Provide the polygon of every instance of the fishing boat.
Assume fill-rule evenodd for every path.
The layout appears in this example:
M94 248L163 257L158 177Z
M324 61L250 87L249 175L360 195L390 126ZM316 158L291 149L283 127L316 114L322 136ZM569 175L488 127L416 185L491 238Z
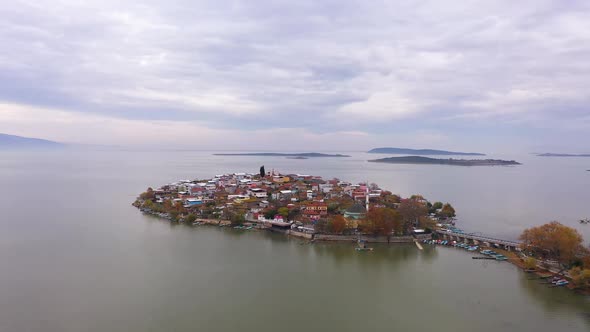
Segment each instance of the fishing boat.
M564 286L568 284L570 284L568 283L570 282L565 279L561 279L553 283L556 286Z

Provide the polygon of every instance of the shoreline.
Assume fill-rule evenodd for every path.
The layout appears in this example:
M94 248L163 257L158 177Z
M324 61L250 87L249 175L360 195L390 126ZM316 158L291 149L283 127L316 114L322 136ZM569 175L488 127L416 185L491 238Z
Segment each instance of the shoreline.
M285 230L279 229L275 229L269 226L266 226L260 223L248 221L242 225L253 227L251 230L257 230L283 234L289 236L310 240L312 242L343 242L356 243L359 239L367 243L384 243L388 244L401 243L414 243L415 241L432 240L432 234L423 234L414 236L391 236L353 235L324 234L316 233L310 233L302 232L291 229ZM196 219L192 225L181 222L178 224L184 224L191 227L200 226L212 226L233 228L231 222L227 220L211 219ZM171 218L155 212L150 212L140 209L141 213L173 222Z

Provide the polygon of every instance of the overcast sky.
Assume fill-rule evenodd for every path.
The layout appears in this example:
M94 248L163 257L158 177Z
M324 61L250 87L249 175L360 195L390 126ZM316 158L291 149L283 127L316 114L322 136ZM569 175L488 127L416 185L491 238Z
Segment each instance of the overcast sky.
M0 10L0 132L77 143L185 147L222 149L360 150L380 146L442 148L491 152L524 152L543 151L590 152L590 1L361 1L325 0L271 1L162 1L1 1Z

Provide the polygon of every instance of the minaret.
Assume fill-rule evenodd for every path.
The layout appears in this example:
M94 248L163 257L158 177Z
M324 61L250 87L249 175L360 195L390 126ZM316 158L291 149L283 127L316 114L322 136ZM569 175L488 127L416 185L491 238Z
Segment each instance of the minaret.
M369 189L368 180L366 183L366 210L368 213L369 209Z

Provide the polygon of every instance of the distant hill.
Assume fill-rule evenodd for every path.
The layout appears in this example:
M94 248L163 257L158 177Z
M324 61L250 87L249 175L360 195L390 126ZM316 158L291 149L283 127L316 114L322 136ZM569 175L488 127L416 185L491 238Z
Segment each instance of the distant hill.
M58 148L66 146L61 143L56 142L42 139L25 137L18 136L5 134L0 133L0 149L30 149L35 148L35 149Z
M476 156L484 156L486 155L481 153L463 152L457 152L441 150L429 149L415 149L403 148L385 147L380 148L375 148L367 152L370 153L393 154L423 155L453 155Z
M373 160L369 160L369 162L400 164L423 164L442 165L465 166L500 166L519 165L521 164L513 160L508 161L506 160L484 159L473 159L469 160L465 159L440 159L417 156L403 156L401 157L392 157Z
M328 154L311 152L309 153L217 153L213 155L226 156L270 156L291 157L303 157L307 158L324 157L350 157L349 155L337 154Z
M537 156L546 157L590 157L590 154L571 154L553 153L544 153L540 154L537 154Z

